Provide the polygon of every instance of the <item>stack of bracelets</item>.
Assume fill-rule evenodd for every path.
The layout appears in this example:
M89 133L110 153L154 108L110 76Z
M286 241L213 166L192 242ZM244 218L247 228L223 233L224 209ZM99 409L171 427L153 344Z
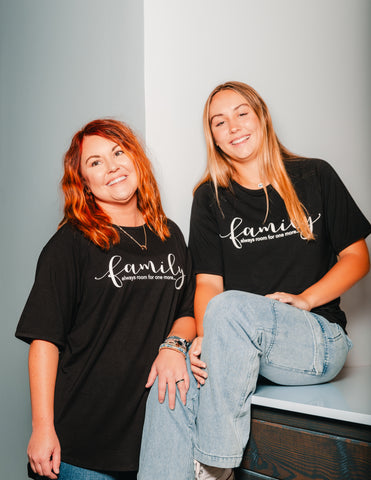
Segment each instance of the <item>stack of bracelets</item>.
M164 343L160 344L159 351L160 351L165 348L175 350L181 353L186 357L187 352L189 344L190 343L186 340L177 336L170 336L165 339Z

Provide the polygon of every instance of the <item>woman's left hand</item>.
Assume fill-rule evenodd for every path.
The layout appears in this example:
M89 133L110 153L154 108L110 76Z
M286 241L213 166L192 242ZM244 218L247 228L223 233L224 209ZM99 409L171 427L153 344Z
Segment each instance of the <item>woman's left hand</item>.
M189 388L189 376L187 370L185 358L181 352L166 348L165 348L160 351L152 365L147 381L146 388L148 388L152 386L157 376L158 376L158 398L160 403L164 403L167 388L168 391L169 403L170 410L175 408L176 394L176 387L179 391L181 400L184 405L186 404L186 395Z
M274 292L276 293L266 295L266 297L285 303L286 303L303 310L309 311L311 310L311 306L310 306L308 301L302 296L302 294L297 295L291 294L284 292Z

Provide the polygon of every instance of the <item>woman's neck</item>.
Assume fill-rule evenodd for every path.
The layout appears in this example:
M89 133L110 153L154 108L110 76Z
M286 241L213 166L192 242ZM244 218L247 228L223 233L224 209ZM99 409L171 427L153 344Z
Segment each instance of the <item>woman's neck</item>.
M123 204L117 203L108 205L100 206L104 211L110 218L112 223L116 225L131 227L140 226L144 224L144 219L142 214L139 210L137 206L137 202L135 198L135 201L133 201L128 204Z
M259 189L268 184L261 176L257 161L253 162L240 163L234 162L234 165L236 173L233 177L234 180L242 186L249 189Z

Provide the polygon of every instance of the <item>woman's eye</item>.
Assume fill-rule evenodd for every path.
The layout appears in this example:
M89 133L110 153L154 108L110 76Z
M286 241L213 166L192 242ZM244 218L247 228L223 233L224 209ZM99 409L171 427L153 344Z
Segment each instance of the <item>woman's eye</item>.
M117 150L116 152L115 150L115 155L118 156L122 155L125 153L121 150Z
M215 127L217 127L222 126L224 123L224 121L221 121L217 123L216 122Z
M91 166L94 167L100 164L101 163L100 160L93 160L95 161L91 162Z
M248 112L242 112L238 115L240 116L244 116L248 114Z

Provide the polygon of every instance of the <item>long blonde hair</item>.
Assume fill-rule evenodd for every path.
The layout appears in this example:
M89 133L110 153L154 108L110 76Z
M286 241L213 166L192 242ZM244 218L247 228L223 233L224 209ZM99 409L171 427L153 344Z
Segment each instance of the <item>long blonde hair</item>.
M283 200L292 223L301 235L308 240L313 240L314 236L308 224L305 207L301 203L286 170L283 160L298 158L281 144L275 133L269 111L264 101L254 89L248 85L241 82L232 81L217 86L210 94L205 104L203 116L203 125L207 151L207 165L206 170L201 180L195 187L194 191L203 183L211 181L214 186L217 200L219 205L218 187L231 188L231 180L236 175L236 171L230 159L215 143L211 129L210 116L210 105L214 96L222 90L232 90L242 96L253 110L259 119L262 132L262 140L260 148L259 161L260 175L276 190ZM265 222L269 211L269 202L266 187L264 187L267 203Z

